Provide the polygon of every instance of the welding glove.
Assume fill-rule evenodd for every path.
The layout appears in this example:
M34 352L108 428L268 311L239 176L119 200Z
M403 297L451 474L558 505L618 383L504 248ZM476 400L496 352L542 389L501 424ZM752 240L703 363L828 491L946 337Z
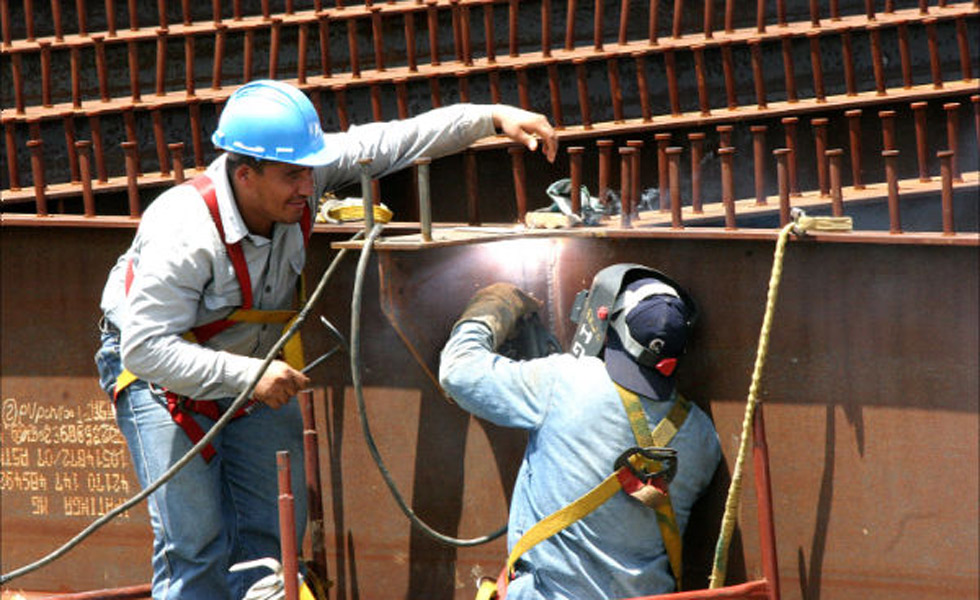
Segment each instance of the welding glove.
M514 285L507 283L494 283L477 291L471 299L453 328L466 321L478 321L488 326L493 333L493 349L497 350L509 336L518 320L522 317L539 310L541 303Z

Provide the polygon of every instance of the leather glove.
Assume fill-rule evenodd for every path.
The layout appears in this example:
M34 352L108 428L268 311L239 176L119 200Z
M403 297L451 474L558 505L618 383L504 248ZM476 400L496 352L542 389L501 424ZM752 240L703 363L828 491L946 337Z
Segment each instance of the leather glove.
M494 283L477 291L470 300L457 322L453 325L453 329L465 321L477 321L486 324L493 332L493 349L497 350L510 334L519 318L536 311L541 307L541 302L532 297L514 285L507 283Z

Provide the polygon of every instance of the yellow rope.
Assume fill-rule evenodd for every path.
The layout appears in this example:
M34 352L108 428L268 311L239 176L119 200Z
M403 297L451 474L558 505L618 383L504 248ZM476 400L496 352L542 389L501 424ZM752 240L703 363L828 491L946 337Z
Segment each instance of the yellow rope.
M759 385L767 354L774 310L781 278L785 248L790 233L802 234L811 229L827 231L851 231L852 225L851 217L808 217L801 211L794 211L795 220L782 228L777 239L764 316L757 347L757 351L742 426L741 439L729 489L720 534L717 542L709 587L713 589L723 587L726 578L728 551L738 512L745 461L747 456Z

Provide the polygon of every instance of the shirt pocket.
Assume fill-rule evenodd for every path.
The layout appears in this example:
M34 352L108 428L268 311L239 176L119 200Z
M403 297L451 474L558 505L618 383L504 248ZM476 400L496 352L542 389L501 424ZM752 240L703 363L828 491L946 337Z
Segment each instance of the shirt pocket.
M203 307L207 312L220 311L227 308L241 306L242 300L241 288L232 264L228 263L227 265L217 268L214 278L205 287L202 295Z

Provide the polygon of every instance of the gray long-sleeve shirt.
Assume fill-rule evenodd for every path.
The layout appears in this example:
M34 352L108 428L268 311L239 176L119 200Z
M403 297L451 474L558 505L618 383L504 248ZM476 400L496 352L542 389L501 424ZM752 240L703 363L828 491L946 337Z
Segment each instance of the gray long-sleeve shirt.
M107 319L120 329L123 365L139 378L196 399L213 399L237 395L249 385L261 366L261 359L281 335L281 326L238 323L199 346L180 337L194 327L225 318L243 302L236 274L204 202L191 185L171 187L146 209L131 247L121 256L109 274L100 305ZM326 134L326 143L339 145L342 155L335 163L314 170L314 196L310 198L311 209L323 193L360 180L359 158L372 157L371 174L377 178L410 165L416 159L424 156L434 158L459 151L477 140L494 134L492 119L493 106L460 104L430 111L412 119L351 127L347 132ZM206 172L213 182L227 244L242 243L253 290L254 309L292 309L297 281L306 260L301 226L276 224L270 238L249 233L237 207L226 172L224 154L210 164ZM126 271L132 260L133 278L128 294L125 288Z

